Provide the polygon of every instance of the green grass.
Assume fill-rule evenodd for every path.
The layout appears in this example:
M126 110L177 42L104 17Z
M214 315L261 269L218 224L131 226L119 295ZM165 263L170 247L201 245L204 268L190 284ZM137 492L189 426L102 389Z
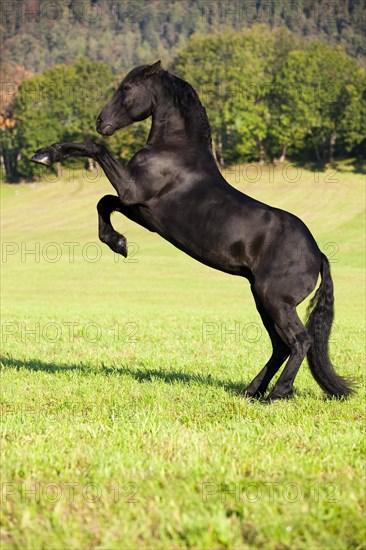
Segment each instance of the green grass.
M327 400L312 378L305 363L299 371L294 399L269 405L244 400L240 393L268 359L270 347L245 280L222 274L197 263L155 235L115 214L113 222L133 244L134 255L127 261L117 257L97 239L96 201L112 189L104 177L91 184L79 175L71 182L67 169L61 182L1 187L2 195L2 445L2 548L53 549L175 548L365 549L364 511L365 507L364 368L364 176L345 172L315 174L303 171L295 184L295 168L285 174L278 168L273 174L265 168L259 181L253 184L226 172L231 181L255 197L293 212L306 221L322 248L331 256L336 298L336 322L331 344L332 358L339 373L355 376L360 383L358 394L346 402Z

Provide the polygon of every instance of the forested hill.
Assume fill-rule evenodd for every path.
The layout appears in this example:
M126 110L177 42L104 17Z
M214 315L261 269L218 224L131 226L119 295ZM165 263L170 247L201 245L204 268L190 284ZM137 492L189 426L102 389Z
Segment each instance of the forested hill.
M28 71L38 73L57 63L68 63L82 56L108 63L117 74L136 64L160 58L167 64L190 35L196 32L205 33L232 29L239 30L260 23L274 27L285 26L300 36L324 41L331 45L342 44L349 55L361 60L366 54L365 42L366 28L365 18L366 2L362 0L334 0L330 2L318 0L298 0L294 2L286 0L229 0L225 1L185 0L52 0L14 0L10 2L2 2L1 27L3 60L24 66Z

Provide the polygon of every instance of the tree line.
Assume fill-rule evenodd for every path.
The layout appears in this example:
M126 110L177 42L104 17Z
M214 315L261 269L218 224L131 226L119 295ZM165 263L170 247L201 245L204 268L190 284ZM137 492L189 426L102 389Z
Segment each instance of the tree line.
M365 104L366 96L365 70L340 47L335 48L318 41L307 41L283 28L271 29L266 26L258 25L240 32L231 31L193 35L180 49L166 68L191 83L198 93L207 111L212 130L214 148L218 161L223 164L251 161L281 162L287 158L315 162L321 165L334 162L337 158L353 157L361 159L365 152L366 136ZM95 117L113 93L116 83L123 75L116 76L108 64L81 58L71 64L58 64L36 75L24 79L15 94L9 93L10 100L3 103L3 112L0 118L0 157L2 168L8 181L35 178L38 168L27 160L37 148L59 141L83 141L87 139L102 139L95 131ZM106 143L115 155L128 159L146 141L150 122L146 121L125 129L106 139ZM79 167L82 159L69 160Z
M336 157L361 156L364 151L366 132L365 108L366 92L365 71L339 47L333 48L321 42L305 42L285 29L270 31L266 27L257 26L243 33L228 32L207 36L193 36L172 63L173 71L194 84L199 90L213 127L213 134L219 157L230 163L254 160L285 161L287 154L293 158L314 160L319 164L333 162Z
M130 67L143 63L150 57L152 50L166 65L193 33L209 34L229 30L240 31L261 23L272 29L284 27L300 37L319 40L333 46L342 45L348 55L361 60L365 55L365 44L366 24L364 16L365 2L352 0L295 0L75 0L13 0L2 2L0 6L0 24L3 59L14 64L22 64L34 73L39 73L56 64L72 62L75 58L85 56L95 61L102 61L114 67L117 75Z

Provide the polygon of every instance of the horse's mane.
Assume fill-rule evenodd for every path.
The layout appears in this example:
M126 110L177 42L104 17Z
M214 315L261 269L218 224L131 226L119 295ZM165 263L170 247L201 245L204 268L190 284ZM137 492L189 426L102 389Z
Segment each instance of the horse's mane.
M173 97L174 102L185 122L186 127L196 140L207 142L211 148L212 143L210 126L206 111L193 87L189 83L162 69L158 72L163 89Z

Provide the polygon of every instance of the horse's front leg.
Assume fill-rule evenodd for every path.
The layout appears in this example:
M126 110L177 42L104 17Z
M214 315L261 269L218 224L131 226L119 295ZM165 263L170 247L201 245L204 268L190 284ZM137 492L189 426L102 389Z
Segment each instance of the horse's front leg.
M127 257L127 242L126 238L115 230L112 225L110 220L110 216L112 212L116 211L122 214L132 221L151 231L155 232L154 229L134 207L123 204L119 197L112 195L106 195L99 201L97 205L99 228L99 237L102 242L106 244L115 252Z
M120 211L122 205L119 197L111 195L106 195L98 202L97 206L99 227L99 239L110 247L114 252L127 257L127 242L126 238L115 230L112 225L110 219L111 212Z
M51 165L55 162L60 162L70 157L76 157L81 156L93 158L97 155L102 146L92 141L81 143L77 143L59 142L37 150L30 160L36 163L47 165Z
M37 150L30 160L36 163L46 165L50 165L55 162L59 162L71 157L90 157L97 161L101 166L109 180L117 192L121 200L128 202L134 202L134 196L135 192L134 179L129 168L124 165L121 160L114 157L105 146L95 142L88 141L83 143L77 143L59 142L44 148Z
M129 168L124 165L120 159L116 159L108 150L105 146L94 142L76 143L59 142L47 147L37 150L31 158L32 161L41 164L50 165L54 162L59 162L72 156L81 156L90 157L96 160L101 166L109 180L118 193L118 196L107 195L100 200L97 206L99 226L99 238L110 247L113 251L127 257L127 241L125 237L114 230L111 224L110 216L113 211L117 211L123 214L130 219L152 231L153 229L147 225L142 217L137 213L133 209L130 205L137 202L139 198L134 179Z

